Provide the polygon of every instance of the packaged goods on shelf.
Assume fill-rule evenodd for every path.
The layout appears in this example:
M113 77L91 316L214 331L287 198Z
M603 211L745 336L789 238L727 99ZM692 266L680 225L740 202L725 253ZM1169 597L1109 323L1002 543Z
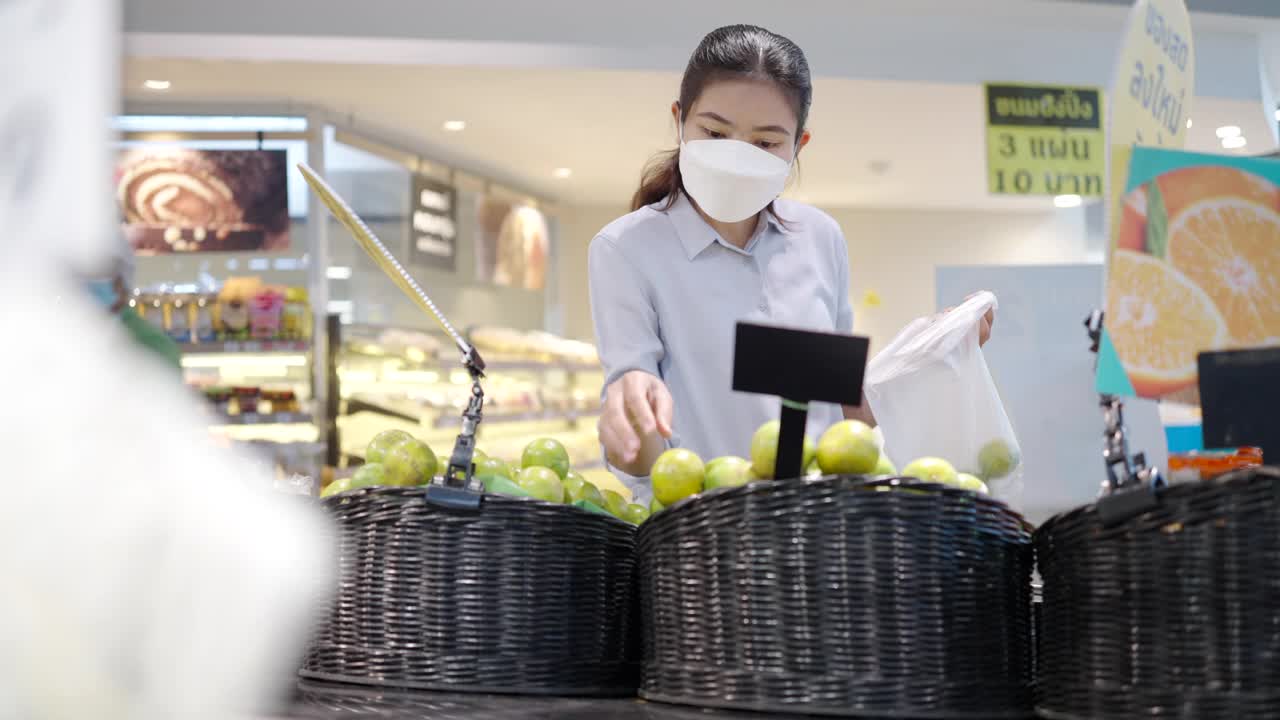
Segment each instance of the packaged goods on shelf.
M266 286L256 277L233 277L227 279L221 289L208 288L200 292L179 292L167 285L135 290L132 304L143 318L177 342L184 345L213 343L221 341L308 341L312 334L311 310L305 288Z

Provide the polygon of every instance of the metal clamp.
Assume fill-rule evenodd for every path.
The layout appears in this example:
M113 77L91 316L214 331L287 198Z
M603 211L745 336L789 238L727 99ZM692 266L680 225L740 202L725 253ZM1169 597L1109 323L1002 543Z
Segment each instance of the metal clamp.
M1098 508L1104 522L1113 523L1149 509L1158 503L1155 490L1165 485L1165 479L1157 467L1147 464L1144 452L1130 455L1123 415L1123 402L1120 397L1109 394L1100 394L1099 401L1104 420L1104 441L1102 453L1106 474L1101 490L1102 498L1098 502ZM1097 354L1100 346L1104 315L1101 310L1093 310L1084 322L1091 343L1090 352Z

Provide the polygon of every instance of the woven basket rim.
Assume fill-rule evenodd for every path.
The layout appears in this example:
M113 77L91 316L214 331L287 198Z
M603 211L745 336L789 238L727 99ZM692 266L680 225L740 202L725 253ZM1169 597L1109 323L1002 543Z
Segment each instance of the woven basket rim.
M680 513L703 502L718 498L787 491L793 487L817 488L852 482L851 491L867 492L879 487L895 487L926 492L940 497L963 498L972 500L1007 513L1018 520L1029 536L1037 529L1023 515L1003 501L990 495L947 485L925 481L918 478L898 475L884 476L868 476L848 474L838 474L787 480L756 480L743 485L711 489L682 499L657 513L639 527L641 534L646 529L672 517L667 514L673 511Z
M1280 467L1270 466L1258 466L1228 472L1209 479L1173 484L1158 488L1154 491L1158 502L1178 502L1204 493L1217 491L1235 485L1243 485L1260 476L1268 478L1276 482L1280 482ZM1098 514L1098 500L1057 514L1051 517L1040 526L1038 533L1049 534L1062 525L1077 522L1081 522ZM1140 518L1146 513L1142 513L1129 520Z
M425 503L427 485L410 486L372 486L353 489L327 497L318 499L323 506L336 507L340 501L355 501L374 496L382 498L398 498L407 503L419 500ZM527 504L557 509L552 512L567 512L579 513L633 529L638 527L610 514L603 514L565 503L554 503L536 498L514 496L485 492L477 512L482 512L487 505L494 503L501 505L514 505ZM444 506L436 506L447 510Z

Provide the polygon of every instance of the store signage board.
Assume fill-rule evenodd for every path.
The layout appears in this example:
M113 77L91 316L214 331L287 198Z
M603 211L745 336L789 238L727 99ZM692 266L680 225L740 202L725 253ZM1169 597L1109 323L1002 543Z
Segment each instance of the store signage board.
M1197 404L1197 355L1203 352L1280 346L1280 160L1221 156L1139 146L1133 150L1122 201L1124 208L1107 268L1104 330L1099 350L1097 390L1108 394L1177 400Z
M1195 89L1195 54L1189 15L1184 0L1137 0L1130 11L1113 78L1107 127L1108 139L1108 225L1113 248L1122 211L1121 196L1125 191L1131 151L1134 146L1183 148L1186 140L1187 121L1190 117Z
M1263 452L1263 459L1274 464L1274 458L1280 455L1280 423L1275 422L1276 408L1280 406L1280 347L1258 349L1205 353L1199 356L1200 383L1203 417L1203 442L1205 447L1213 448L1260 447Z
M409 220L409 260L411 264L451 271L456 269L457 234L456 189L451 185L415 172L411 177L411 210Z
M1076 195L1097 198L1103 194L1106 165L1106 147L1103 126L1103 92L1100 88L989 83L985 85L987 129L987 167L989 193L1003 195Z
M1106 218L1109 238L1106 295L1117 300L1127 296L1119 285L1112 289L1115 249L1127 243L1137 245L1136 239L1122 239L1122 220L1127 216L1135 219L1128 224L1142 226L1142 246L1146 247L1147 207L1128 191L1140 183L1130 183L1131 160L1137 147L1181 148L1184 144L1194 91L1195 54L1189 16L1184 0L1136 0L1127 20L1113 78L1107 125L1108 132ZM1098 392L1115 395L1157 397L1194 389L1195 363L1186 364L1186 347L1170 373L1147 373L1135 386L1135 366L1136 340L1108 330L1108 323L1120 324L1124 317L1105 317L1099 351L1096 385ZM1168 218L1167 208L1156 207L1158 220L1150 226L1154 234L1164 237L1162 222ZM1131 266L1130 260L1143 260L1125 255L1125 267ZM1149 377L1164 374L1173 376L1166 380ZM1126 369L1121 352L1130 360ZM1126 208L1126 198L1134 203ZM1111 302L1104 300L1104 311Z
M861 404L863 379L869 348L869 338L739 322L736 327L732 389L739 392L778 396L782 399L781 425L776 462L776 475L780 478L799 478L802 473L803 442L809 402L826 402L854 406Z

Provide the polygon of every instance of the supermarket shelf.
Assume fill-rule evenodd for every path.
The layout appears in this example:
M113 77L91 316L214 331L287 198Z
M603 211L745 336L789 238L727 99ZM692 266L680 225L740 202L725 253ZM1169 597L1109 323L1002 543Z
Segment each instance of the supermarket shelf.
M344 400L346 408L344 414L349 415L361 412L370 412L414 423L420 423L420 414L394 408L388 405L361 397L352 397Z
M180 344L181 351L184 355L251 353L255 354L268 353L303 353L310 352L312 345L310 341L256 341L232 341L201 343L192 343Z
M216 425L255 425L278 424L309 424L314 422L313 416L309 413L292 413L284 412L263 414L255 413L248 413L237 415L228 415L217 418L212 424Z
M487 425L514 423L548 421L573 421L585 419L593 419L599 416L599 412L559 412L537 411L533 412L510 414L484 414L482 423ZM440 415L432 425L437 429L460 427L462 419L460 415Z
M461 411L426 408L416 412L406 403L398 403L392 400L383 401L360 396L345 399L346 407L345 414L350 415L359 412L371 412L414 423L420 423L423 415L432 412L442 412L431 425L435 429L444 429L461 427ZM535 411L523 413L504 414L496 412L486 412L483 417L482 425L490 425L545 421L572 421L584 419L593 419L599 416L599 411Z

